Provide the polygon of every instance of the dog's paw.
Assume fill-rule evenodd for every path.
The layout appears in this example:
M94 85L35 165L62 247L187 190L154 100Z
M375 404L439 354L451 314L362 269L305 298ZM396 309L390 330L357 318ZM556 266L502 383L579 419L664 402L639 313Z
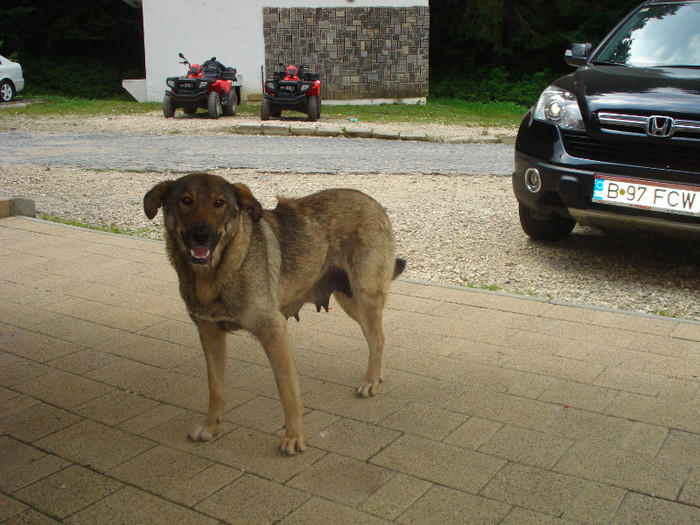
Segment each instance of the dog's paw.
M279 446L279 450L282 456L292 456L305 451L306 450L305 439L303 435L297 436L289 436L285 435L282 439Z
M375 396L379 389L380 382L375 382L373 383L369 382L365 382L355 389L355 394L356 392L357 397L363 398L367 398Z
M216 436L218 432L218 428L208 428L201 424L196 424L193 428L188 435L188 439L192 441L210 441Z

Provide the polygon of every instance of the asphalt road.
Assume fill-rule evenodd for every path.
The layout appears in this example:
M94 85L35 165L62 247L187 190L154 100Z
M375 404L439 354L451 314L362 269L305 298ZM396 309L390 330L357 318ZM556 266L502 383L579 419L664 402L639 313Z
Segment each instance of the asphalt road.
M439 143L340 138L227 135L170 135L83 133L48 134L44 133L8 132L0 134L0 142L3 146L2 162L12 164L31 164L96 169L111 169L135 171L167 171L182 172L220 168L247 168L268 172L335 173L433 173L463 175L509 175L512 171L513 146L500 144L445 144Z

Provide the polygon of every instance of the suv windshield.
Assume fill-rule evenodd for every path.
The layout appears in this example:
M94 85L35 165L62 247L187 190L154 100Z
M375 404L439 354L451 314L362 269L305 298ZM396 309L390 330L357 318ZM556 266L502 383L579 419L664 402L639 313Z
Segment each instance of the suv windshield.
M645 67L700 67L700 2L690 3L672 3L652 5L642 8L626 21L602 48L592 60L592 63L601 63Z

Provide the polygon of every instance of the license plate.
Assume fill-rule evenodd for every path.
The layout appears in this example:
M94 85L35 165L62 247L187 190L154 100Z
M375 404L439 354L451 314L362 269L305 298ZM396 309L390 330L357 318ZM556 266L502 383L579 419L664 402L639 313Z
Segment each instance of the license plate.
M592 202L610 205L636 208L661 212L695 216L700 216L700 188L674 184L600 175L596 175Z

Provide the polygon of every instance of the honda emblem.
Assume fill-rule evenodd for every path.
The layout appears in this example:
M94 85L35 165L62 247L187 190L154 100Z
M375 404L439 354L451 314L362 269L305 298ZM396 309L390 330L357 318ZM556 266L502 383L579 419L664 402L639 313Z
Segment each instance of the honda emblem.
M652 116L648 118L647 129L647 135L652 137L669 138L674 132L674 121L672 118L664 116Z

